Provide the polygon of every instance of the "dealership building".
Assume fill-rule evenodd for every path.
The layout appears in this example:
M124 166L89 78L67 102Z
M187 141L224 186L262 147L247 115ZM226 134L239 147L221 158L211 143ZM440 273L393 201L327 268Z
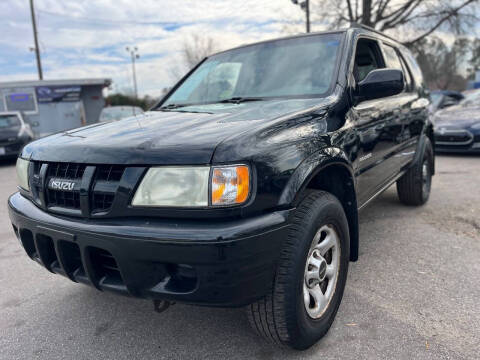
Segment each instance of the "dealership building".
M97 122L101 111L105 104L102 90L111 84L111 79L75 79L73 80L50 80L28 81L0 82L0 112L20 111L23 115L24 120L31 125L32 129L38 138L52 133L77 127Z

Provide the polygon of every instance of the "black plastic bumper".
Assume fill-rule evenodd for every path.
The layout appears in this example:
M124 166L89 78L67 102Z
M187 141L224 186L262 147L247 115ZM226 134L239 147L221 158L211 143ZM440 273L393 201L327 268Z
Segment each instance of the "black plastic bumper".
M52 272L66 276L72 280L93 286L100 290L110 291L142 298L168 300L215 306L224 306L228 307L245 305L265 295L272 280L282 244L287 233L289 210L275 212L250 219L222 221L184 221L134 218L109 220L94 220L77 219L55 216L40 209L17 192L9 198L9 214L16 234L29 256Z
M4 152L0 156L0 158L10 158L17 157L20 153L22 149L28 142L28 140L24 139L17 139L16 141L1 145L0 146L0 147L4 148Z

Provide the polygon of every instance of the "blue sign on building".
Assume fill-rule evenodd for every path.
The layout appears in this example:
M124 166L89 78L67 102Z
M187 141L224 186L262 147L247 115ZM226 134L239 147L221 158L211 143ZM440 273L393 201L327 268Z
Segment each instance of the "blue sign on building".
M40 86L36 87L37 99L39 103L61 102L76 101L80 101L81 86Z

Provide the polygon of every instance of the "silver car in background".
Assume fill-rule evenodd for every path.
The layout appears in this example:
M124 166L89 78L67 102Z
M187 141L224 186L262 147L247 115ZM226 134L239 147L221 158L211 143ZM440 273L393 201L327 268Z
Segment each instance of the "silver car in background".
M29 124L26 124L21 113L19 112L0 112L0 158L17 157L24 145L25 145L34 139L34 134Z

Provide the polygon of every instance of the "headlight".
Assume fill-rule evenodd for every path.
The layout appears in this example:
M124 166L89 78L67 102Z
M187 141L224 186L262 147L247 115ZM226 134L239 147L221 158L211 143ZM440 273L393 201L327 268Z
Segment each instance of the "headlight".
M149 169L136 192L132 202L132 206L158 206L199 207L208 206L208 188L210 167L156 167Z
M224 206L242 204L247 200L250 192L250 174L248 166L244 165L236 166L223 166L210 168L205 166L189 167L155 167L148 170L136 192L132 201L132 206L173 207L206 207L210 205L217 206Z
M29 161L18 157L16 165L17 181L19 186L25 190L29 191L30 190L29 186L28 175Z
M480 129L480 122L478 122L474 124L470 127L473 129Z
M250 179L249 168L243 164L238 166L214 167L212 173L212 189L211 201L212 205L232 205L244 203L248 198L250 190Z

